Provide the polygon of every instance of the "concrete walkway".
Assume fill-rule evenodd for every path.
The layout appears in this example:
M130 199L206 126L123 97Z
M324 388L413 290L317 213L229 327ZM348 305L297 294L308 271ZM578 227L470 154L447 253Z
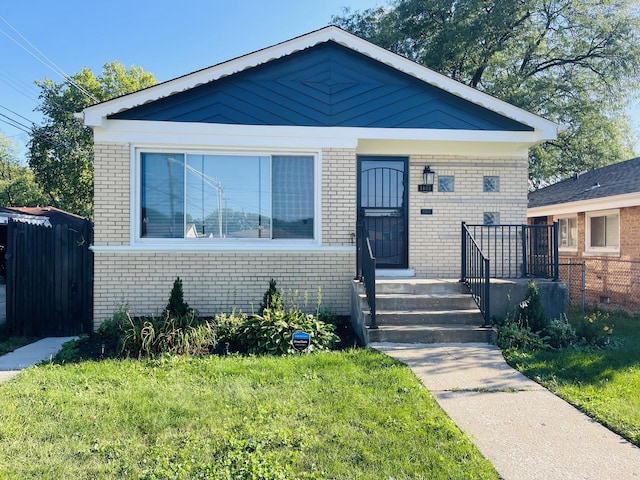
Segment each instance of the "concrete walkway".
M28 345L22 347L0 357L0 382L14 377L23 369L36 364L44 360L48 360L52 357L59 351L63 344L78 337L48 337L40 340Z
M498 347L485 344L439 344L421 345L378 343L370 346L407 364L421 380L442 408L494 466L504 480L545 479L585 479L604 480L640 479L640 449L608 430L544 388L508 366Z

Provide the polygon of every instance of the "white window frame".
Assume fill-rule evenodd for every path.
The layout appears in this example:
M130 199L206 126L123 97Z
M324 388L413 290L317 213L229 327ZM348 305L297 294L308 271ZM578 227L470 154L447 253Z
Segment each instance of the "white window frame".
M561 220L568 220L572 219L575 220L576 228L575 238L575 242L576 242L574 246L563 246L559 243L558 250L565 252L572 252L576 253L578 249L578 221L577 214L572 214L568 215L555 216L554 221L558 221L559 225L559 228L561 228ZM560 231L557 233L560 241L562 232Z
M137 145L130 148L130 237L131 245L136 245L142 247L165 248L173 250L272 250L315 247L322 245L322 180L321 176L322 168L322 158L321 151L304 149L251 149L181 148L173 146L164 147L156 145L151 146ZM155 153L211 155L252 156L308 156L313 158L314 166L313 170L314 180L314 239L308 239L198 239L185 237L181 238L146 238L141 236L141 153Z
M604 210L585 212L585 254L598 255L620 255L620 232L621 228L620 215L620 209L612 209L610 210ZM611 216L616 214L618 217L618 236L617 247L609 246L601 247L591 246L591 219L593 218L607 216Z

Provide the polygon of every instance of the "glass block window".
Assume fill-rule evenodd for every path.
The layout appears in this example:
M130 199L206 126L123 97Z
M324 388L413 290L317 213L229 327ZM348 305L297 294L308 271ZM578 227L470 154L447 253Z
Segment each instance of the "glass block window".
M499 225L500 223L500 216L499 212L484 212L483 217L483 224L488 226L493 225Z
M483 176L483 192L500 192L500 180L499 176Z
M438 175L438 192L454 192L455 187L454 176Z

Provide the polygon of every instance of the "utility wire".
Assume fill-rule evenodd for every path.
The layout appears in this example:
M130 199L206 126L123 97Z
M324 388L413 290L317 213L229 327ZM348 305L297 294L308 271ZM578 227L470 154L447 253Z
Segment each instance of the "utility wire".
M30 128L16 121L5 115L0 113L0 122L3 122L13 127L26 133L30 134L31 132Z
M22 95L34 101L38 101L38 93L36 89L32 86L23 81L13 78L11 74L6 70L0 67L0 81L1 81Z
M56 73L62 76L67 81L78 89L83 94L95 102L100 102L93 95L77 83L26 38L1 15L0 19L7 25L25 42L34 50L39 54L37 55L23 45L4 30L0 29L0 33L4 34L7 38L17 45L30 55Z
M0 105L0 109L1 108L11 113L12 114L17 116L33 125L36 123L18 113L2 105Z

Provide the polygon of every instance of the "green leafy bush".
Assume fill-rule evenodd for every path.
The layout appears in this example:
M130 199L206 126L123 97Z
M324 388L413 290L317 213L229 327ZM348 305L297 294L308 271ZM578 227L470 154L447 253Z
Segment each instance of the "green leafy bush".
M552 319L543 330L543 341L550 347L556 349L566 348L575 342L577 337L574 328L570 325L566 319Z
M214 319L212 321L212 327L214 328L218 342L218 353L226 353L240 350L239 331L241 326L246 323L248 319L248 315L241 313L236 314L234 311L233 313L229 314L224 313L215 315Z
M121 338L121 352L127 356L152 357L167 353L182 355L186 354L199 355L211 353L217 347L216 329L207 321L197 316L193 310L181 317L170 317L166 312L160 317L149 317L133 318L129 316L129 326Z
M335 326L325 322L312 314L305 313L296 305L300 294L296 291L291 293L287 302L290 306L286 308L282 292L275 289L276 283L273 279L269 283L269 287L263 297L263 303L261 307L261 313L250 317L238 328L236 337L239 343L246 352L252 354L265 354L280 355L296 352L291 343L293 332L302 331L309 333L311 337L310 350L328 350L340 340L335 333ZM320 313L321 292L319 291L316 311ZM323 312L324 318L332 318L328 312ZM304 303L307 304L307 296L305 291L304 295Z
M496 324L497 334L497 343L499 347L504 350L514 349L527 350L537 350L545 348L545 343L538 333L534 332L528 327L521 324L515 321L507 319Z
M527 297L524 301L520 303L518 311L518 321L522 326L527 327L534 332L540 332L548 325L549 321L545 315L539 291L535 281L532 280L528 282Z
M334 326L320 321L312 314L306 314L298 310L287 311L283 308L271 309L264 309L263 315L255 315L248 319L239 329L237 338L248 354L265 354L280 355L296 352L291 343L293 332L302 331L309 333L311 337L310 351L315 350L327 350L340 340L334 332Z
M576 323L575 327L577 339L584 345L600 347L604 347L609 345L611 336L613 332L614 325L609 323L609 314L599 311L596 311L583 317Z

